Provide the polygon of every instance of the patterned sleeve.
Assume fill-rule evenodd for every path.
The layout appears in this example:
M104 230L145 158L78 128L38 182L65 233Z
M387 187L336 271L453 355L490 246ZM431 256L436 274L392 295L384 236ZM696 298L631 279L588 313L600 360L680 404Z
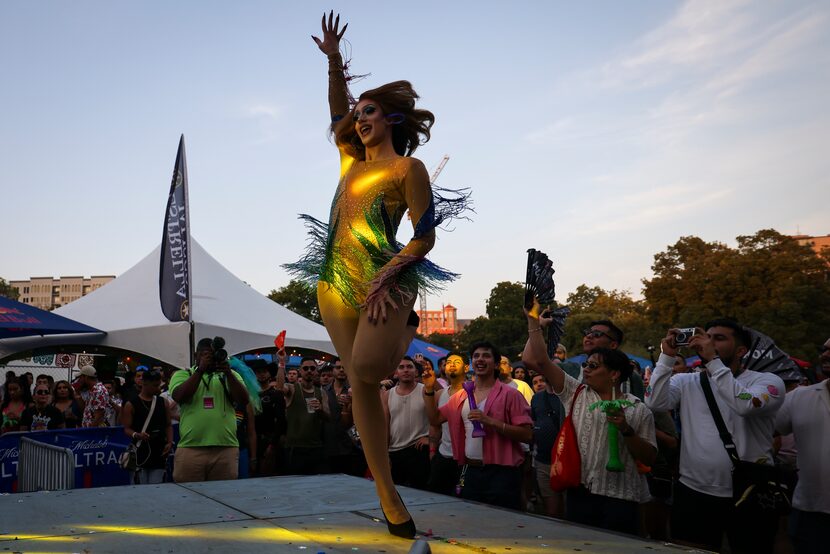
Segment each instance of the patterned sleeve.
M89 404L91 411L106 410L108 403L108 395L105 388L102 386L95 386L91 392L90 397Z
M633 408L633 413L635 417L635 425L633 425L638 436L656 448L657 446L654 417L650 409L644 403L637 401Z
M563 406L566 413L570 411L574 393L579 385L578 381L567 373L565 375L563 390L559 392L555 391L554 392L559 398Z

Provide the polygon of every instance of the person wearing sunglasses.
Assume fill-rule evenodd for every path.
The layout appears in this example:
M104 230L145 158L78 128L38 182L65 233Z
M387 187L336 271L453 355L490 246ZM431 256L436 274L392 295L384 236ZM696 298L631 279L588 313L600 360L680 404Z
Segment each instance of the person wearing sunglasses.
M534 316L526 310L529 336L522 357L524 364L545 376L567 413L571 411L581 460L580 485L566 491L565 518L575 522L630 534L637 534L639 530L639 504L649 500L650 496L646 476L638 472L638 463L647 466L654 462L657 452L654 418L651 412L638 397L622 391L621 385L633 372L628 357L618 349L593 345L582 367L584 387L548 357L543 328L551 323L551 318ZM619 458L623 465L623 471L612 471L605 468L609 459L608 422L616 425L619 435ZM631 404L620 410L604 412L600 409L590 409L596 402L625 399ZM585 344L603 340L607 332L595 329L596 337L586 335Z
M624 340L624 332L610 320L597 320L590 323L588 328L583 330L582 350L585 355L597 348L605 348L616 350L620 348ZM629 378L622 386L622 392L630 393L642 400L644 399L645 386L642 378L637 372L633 372ZM582 381L582 369L579 363L571 362L562 362L560 367L569 375Z
M163 483L167 457L171 452L173 444L173 433L170 406L159 396L162 377L161 372L146 370L142 371L142 384L138 395L132 397L125 402L122 412L122 421L124 433L137 445L137 484L156 484ZM147 418L151 420L145 426Z
M21 417L20 431L40 431L66 428L65 425L64 417L61 411L54 407L51 403L52 396L48 384L38 384L35 388L33 399L34 399L34 406L25 409Z

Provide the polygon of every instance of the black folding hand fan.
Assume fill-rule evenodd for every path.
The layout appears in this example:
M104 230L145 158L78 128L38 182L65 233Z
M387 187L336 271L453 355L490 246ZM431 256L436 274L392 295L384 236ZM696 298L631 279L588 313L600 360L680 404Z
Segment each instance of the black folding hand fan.
M540 317L538 311L541 307L554 303L555 295L555 285L552 277L555 271L552 267L552 262L544 252L529 248L528 252L527 271L525 285L525 306L533 316ZM561 307L546 311L540 315L546 318L552 318L552 322L548 326L548 354L552 357L564 333L564 322L571 311L566 307Z

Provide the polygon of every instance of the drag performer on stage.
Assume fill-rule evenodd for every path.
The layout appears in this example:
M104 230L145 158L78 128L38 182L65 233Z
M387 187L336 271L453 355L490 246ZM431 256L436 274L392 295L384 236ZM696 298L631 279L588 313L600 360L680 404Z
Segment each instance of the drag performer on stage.
M412 310L419 289L428 292L457 277L425 259L435 240L435 226L466 209L467 194L447 198L434 193L424 163L410 156L419 145L429 139L434 117L431 112L414 108L417 95L408 81L397 81L363 93L355 104L350 96L339 43L347 27L339 28L339 16L323 15L322 38L312 37L322 52L328 57L329 97L333 136L340 153L340 180L333 199L328 225L303 214L311 236L308 251L300 261L285 266L291 273L316 286L321 315L331 339L345 367L352 390L354 418L390 533L408 539L416 534L415 524L394 487L391 475L387 447L388 437L378 384L394 371L414 336L420 319ZM415 233L405 247L395 240L397 228L408 209Z

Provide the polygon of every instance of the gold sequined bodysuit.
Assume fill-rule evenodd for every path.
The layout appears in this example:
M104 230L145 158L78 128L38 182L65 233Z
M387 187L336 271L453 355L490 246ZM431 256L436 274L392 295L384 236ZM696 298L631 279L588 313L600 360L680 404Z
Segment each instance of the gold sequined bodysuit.
M367 294L384 288L411 299L421 289L432 291L458 276L435 265L425 258L434 241L434 227L444 219L436 214L436 198L444 204L448 200L433 195L426 169L419 160L404 156L374 161L364 161L353 158L341 148L341 176L331 207L328 225L307 215L302 215L309 229L310 239L305 256L297 262L283 267L312 286L322 281L337 293L344 304L358 311L367 299ZM330 56L330 84L329 97L333 118L338 119L349 111L348 94L342 74L341 56ZM414 235L405 247L394 239L400 223L407 208L414 223Z

